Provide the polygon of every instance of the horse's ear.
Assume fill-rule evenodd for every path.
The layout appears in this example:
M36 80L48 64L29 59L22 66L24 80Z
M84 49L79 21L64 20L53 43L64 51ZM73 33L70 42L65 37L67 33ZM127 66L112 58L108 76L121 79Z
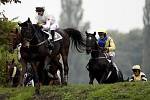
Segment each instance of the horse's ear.
M32 21L30 19L29 16L27 21L30 22Z
M96 35L96 32L94 32L94 35Z
M88 34L87 30L86 32L85 30L86 36Z
M20 23L17 24L21 27L23 25Z

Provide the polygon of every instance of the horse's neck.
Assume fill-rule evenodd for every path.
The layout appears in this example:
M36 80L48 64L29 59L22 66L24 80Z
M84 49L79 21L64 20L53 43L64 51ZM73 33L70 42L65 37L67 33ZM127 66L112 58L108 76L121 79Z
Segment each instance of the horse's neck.
M16 43L18 46L21 42L22 45L23 39L20 34L21 33L18 33L16 41Z
M105 55L99 48L97 44L92 50L91 55L92 58L105 57Z
M47 34L45 33L41 30L37 29L36 33L35 31L36 39L35 37L34 42L38 43L42 42L48 38Z

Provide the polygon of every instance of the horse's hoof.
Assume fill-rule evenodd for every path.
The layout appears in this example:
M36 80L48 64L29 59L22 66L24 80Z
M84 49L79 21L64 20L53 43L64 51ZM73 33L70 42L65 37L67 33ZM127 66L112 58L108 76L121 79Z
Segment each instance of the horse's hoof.
M33 95L34 100L41 100L39 99L41 95L36 93Z
M63 82L65 81L61 82L62 87L63 86L67 86L67 82Z
M91 85L93 85L93 83L91 82L88 83Z

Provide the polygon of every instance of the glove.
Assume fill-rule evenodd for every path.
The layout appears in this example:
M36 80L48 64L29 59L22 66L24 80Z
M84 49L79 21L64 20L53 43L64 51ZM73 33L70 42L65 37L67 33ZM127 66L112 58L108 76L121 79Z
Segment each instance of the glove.
M37 24L41 29L43 24L39 23L38 23Z
M104 51L108 51L108 47L104 47Z

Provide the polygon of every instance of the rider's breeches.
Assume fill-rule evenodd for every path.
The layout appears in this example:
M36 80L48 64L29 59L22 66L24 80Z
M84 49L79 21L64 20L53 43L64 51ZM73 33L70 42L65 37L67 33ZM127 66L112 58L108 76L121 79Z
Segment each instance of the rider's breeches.
M113 66L114 67L115 67L118 72L119 70L114 60L115 54L116 53L113 53L108 55L110 55L111 62Z

